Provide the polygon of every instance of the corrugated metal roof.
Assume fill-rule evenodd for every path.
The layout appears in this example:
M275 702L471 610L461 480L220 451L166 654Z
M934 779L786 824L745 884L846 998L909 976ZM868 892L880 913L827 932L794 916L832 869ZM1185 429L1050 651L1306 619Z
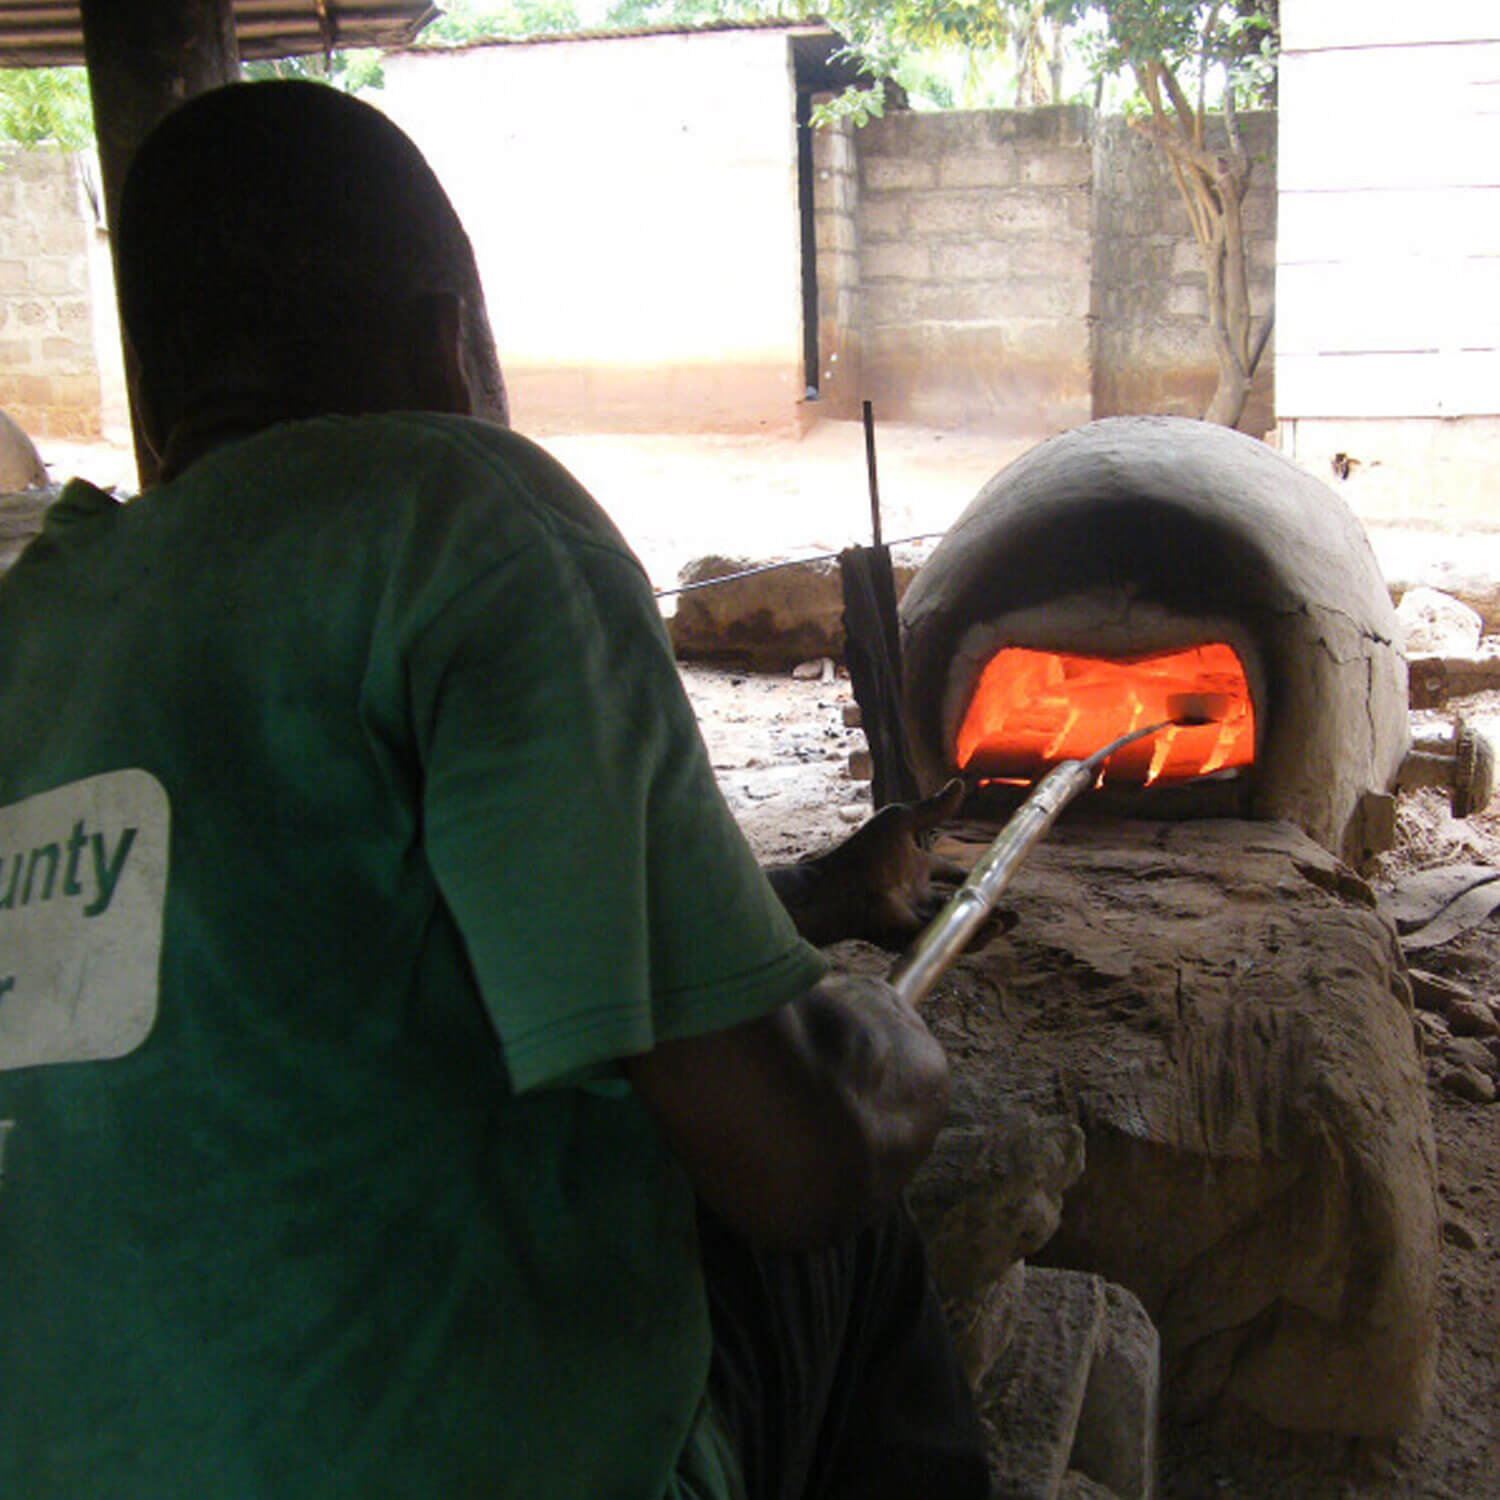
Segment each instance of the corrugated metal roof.
M323 52L332 47L398 47L408 44L423 25L438 13L429 0L233 0L241 59L252 60ZM0 0L0 66L44 66L82 64L85 58L78 0L23 0L14 4Z
M687 36L718 32L779 31L790 33L826 33L829 29L828 23L818 17L759 16L739 18L710 18L689 22L651 22L632 27L585 27L572 31L551 31L533 34L500 35L460 42L430 41L419 36L406 50L425 54L431 52L460 53L491 48L575 42L606 41L666 36Z

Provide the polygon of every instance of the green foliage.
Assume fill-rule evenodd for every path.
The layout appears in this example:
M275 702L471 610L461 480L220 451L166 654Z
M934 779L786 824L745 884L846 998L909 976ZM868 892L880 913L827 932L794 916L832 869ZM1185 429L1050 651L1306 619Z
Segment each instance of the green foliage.
M85 69L76 68L24 68L0 70L0 137L27 147L54 146L69 150L85 149L94 143L91 103Z
M248 81L287 78L323 82L352 94L384 87L384 78L379 49L348 49L333 52L326 56L315 54L275 60L252 61L243 65L242 74Z
M606 12L603 23L605 29L619 30L640 29L656 26L690 26L716 21L744 21L805 14L810 8L793 0L780 5L773 0L616 0Z
M571 33L584 29L571 0L440 0L441 15L422 30L420 40L423 44L454 45L513 37Z

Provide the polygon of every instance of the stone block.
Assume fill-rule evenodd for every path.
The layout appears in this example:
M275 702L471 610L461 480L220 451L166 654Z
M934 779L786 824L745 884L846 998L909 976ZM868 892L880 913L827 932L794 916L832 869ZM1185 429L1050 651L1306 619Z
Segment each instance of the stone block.
M1155 1486L1160 1370L1160 1342L1157 1331L1137 1298L1120 1286L1105 1284L1102 1321L1070 1458L1071 1467L1105 1486L1119 1500L1152 1500Z
M909 200L902 197L892 197L884 199L866 199L859 208L858 222L861 234L866 243L885 237L898 237L905 234Z
M925 159L866 155L861 158L861 182L865 191L873 193L930 188L936 184L937 174L934 162Z
M1014 147L1007 145L997 145L985 150L945 157L937 163L937 183L944 188L961 188L1007 186L1018 181L1018 154Z
M70 206L60 211L60 215L41 222L41 248L44 254L67 257L87 254L88 242L87 232L81 218L74 215Z
M971 234L981 227L982 204L974 194L955 192L940 192L918 195L911 199L908 212L908 229L912 234L922 236L946 236Z
M973 194L979 213L980 227L988 233L999 236L1041 236L1071 239L1079 237L1068 210L1070 202L1077 195L1048 193L1020 189L1011 191L994 191Z
M91 341L59 335L43 338L41 348L42 355L48 366L55 371L73 370L94 366L95 356Z
M1012 275L1014 246L988 241L976 240L941 244L934 247L932 254L932 268L935 278L941 281L1004 281Z
M26 261L17 259L0 260L0 294L21 292L29 289L29 266Z
M880 242L864 246L862 254L862 268L866 279L871 281L887 278L914 281L926 280L932 272L931 260L927 246L908 242Z
M1201 281L1204 273L1202 255L1195 240L1184 240L1173 246L1171 252L1170 273L1173 278L1197 278Z
M1028 240L1010 248L1012 273L1018 276L1035 276L1088 281L1092 270L1092 247L1085 241L1071 239L1067 240Z
M1069 1467L1074 1435L1083 1408L1104 1309L1104 1282L1094 1275L1027 1268L1023 1303L1008 1341L978 1389L977 1400L991 1431L990 1450L994 1500L1056 1500Z
M817 215L815 226L816 248L820 251L842 251L851 253L857 249L858 241L852 220L846 215L827 213Z
M32 288L38 295L53 296L74 291L74 279L72 275L72 258L45 256L35 261L33 267Z
M1171 315L1199 320L1206 319L1208 310L1207 291L1201 283L1176 285L1170 288L1167 298L1167 310Z
M0 221L0 250L7 256L28 258L40 252L42 247L41 228L27 219L7 220Z
M1020 162L1019 181L1032 186L1066 187L1087 185L1092 180L1092 155L1087 149L1081 147L1033 150L1022 156Z

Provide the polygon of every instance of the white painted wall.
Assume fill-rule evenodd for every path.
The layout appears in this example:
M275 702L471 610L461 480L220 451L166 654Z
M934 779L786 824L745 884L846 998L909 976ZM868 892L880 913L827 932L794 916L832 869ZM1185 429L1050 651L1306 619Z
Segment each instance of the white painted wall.
M1446 417L1500 414L1500 0L1282 0L1276 364L1277 406L1281 419Z
M471 232L519 426L532 426L526 405L595 407L659 403L664 426L712 425L741 400L778 409L740 412L749 427L791 422L803 386L794 94L787 32L751 30L484 46L448 53L405 52L385 60L385 90L369 96L413 137L442 179ZM566 411L542 416L542 425L567 425Z

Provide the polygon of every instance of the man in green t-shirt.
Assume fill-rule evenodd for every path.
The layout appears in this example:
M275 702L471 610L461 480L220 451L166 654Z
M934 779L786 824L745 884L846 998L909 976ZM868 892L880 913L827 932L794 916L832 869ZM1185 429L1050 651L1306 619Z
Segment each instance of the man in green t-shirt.
M127 506L75 482L0 588L0 1492L48 1497L592 1497L984 1494L979 1434L898 1199L947 1107L946 1061L919 1019L880 981L831 975L776 900L719 797L641 569L601 511L548 455L505 429L504 396L467 239L417 150L374 110L315 85L271 83L204 95L159 126L131 167L118 226L121 303L163 481Z

